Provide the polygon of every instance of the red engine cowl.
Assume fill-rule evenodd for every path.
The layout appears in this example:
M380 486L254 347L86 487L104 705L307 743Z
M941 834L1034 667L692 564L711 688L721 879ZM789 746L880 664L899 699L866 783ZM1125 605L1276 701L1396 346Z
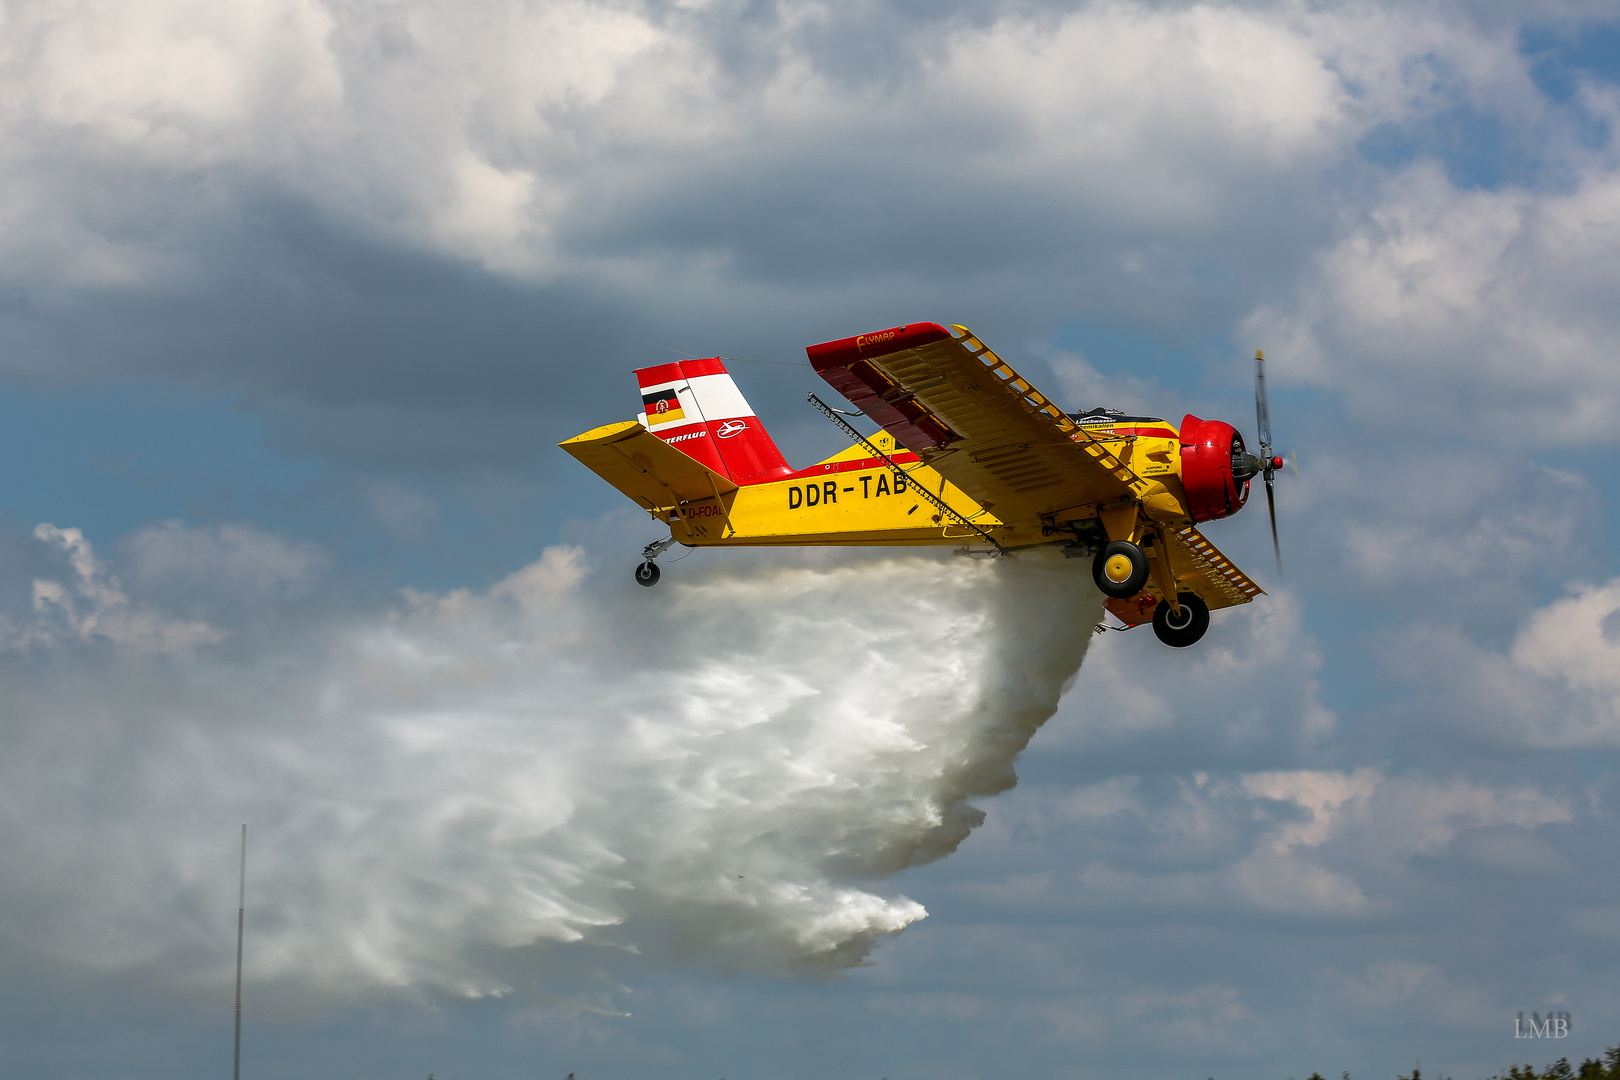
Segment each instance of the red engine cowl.
M1184 417L1180 429L1182 480L1192 518L1198 522L1225 517L1242 508L1249 493L1248 480L1239 487L1233 472L1233 454L1246 451L1242 437L1233 426L1224 422L1203 420L1189 414Z

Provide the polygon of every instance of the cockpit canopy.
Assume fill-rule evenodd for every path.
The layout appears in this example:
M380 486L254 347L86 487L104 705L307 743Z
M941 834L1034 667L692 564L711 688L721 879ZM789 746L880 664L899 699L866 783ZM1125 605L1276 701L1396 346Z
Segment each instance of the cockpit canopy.
M1164 418L1151 416L1128 414L1122 411L1099 407L1081 412L1067 414L1072 421L1083 426L1112 425L1164 424Z

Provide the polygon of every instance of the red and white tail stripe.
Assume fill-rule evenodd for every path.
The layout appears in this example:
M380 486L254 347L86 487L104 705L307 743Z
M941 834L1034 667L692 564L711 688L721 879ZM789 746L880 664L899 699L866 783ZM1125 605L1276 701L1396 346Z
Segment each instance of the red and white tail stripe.
M652 432L706 466L742 485L756 483L788 475L792 472L719 358L685 360L636 370L644 408L638 420Z

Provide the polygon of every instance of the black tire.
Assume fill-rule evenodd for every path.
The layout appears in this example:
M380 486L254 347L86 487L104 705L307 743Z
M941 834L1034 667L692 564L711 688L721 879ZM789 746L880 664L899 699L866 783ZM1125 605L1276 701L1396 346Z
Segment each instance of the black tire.
M1142 590L1148 580L1149 566L1147 558L1139 546L1129 541L1110 541L1096 555L1093 566L1094 579L1100 591L1112 598L1122 599L1134 596ZM1120 555L1129 560L1129 574L1121 579L1117 573L1110 577L1110 561ZM1115 570L1123 564L1114 563Z
M656 563L648 561L638 565L635 571L635 579L638 584L649 588L657 584L661 576L661 572Z
M1175 619L1168 601L1161 600L1154 613L1153 624L1155 634L1166 645L1175 648L1183 648L1193 645L1203 637L1210 624L1209 608L1196 594L1189 592L1180 592L1177 597L1181 610L1181 620Z

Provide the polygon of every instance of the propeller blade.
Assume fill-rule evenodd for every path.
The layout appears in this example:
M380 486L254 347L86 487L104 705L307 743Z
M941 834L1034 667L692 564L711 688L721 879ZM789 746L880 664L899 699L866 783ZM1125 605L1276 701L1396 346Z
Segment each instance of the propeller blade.
M1264 354L1262 350L1255 350L1255 396L1258 438L1260 449L1260 455L1264 462L1263 477L1266 488L1273 544L1278 571L1282 573L1279 536L1277 530L1274 481L1276 473L1282 464L1282 460L1273 456L1269 413L1264 368ZM1297 475L1297 462L1294 469Z
M1262 350L1256 350L1255 361L1255 395L1258 437L1262 456L1268 459L1271 457L1271 435L1264 369L1264 356Z
M1267 494L1268 506L1274 546L1274 553L1279 574L1283 573L1280 555L1280 545L1277 528L1273 479L1269 469L1265 478Z

